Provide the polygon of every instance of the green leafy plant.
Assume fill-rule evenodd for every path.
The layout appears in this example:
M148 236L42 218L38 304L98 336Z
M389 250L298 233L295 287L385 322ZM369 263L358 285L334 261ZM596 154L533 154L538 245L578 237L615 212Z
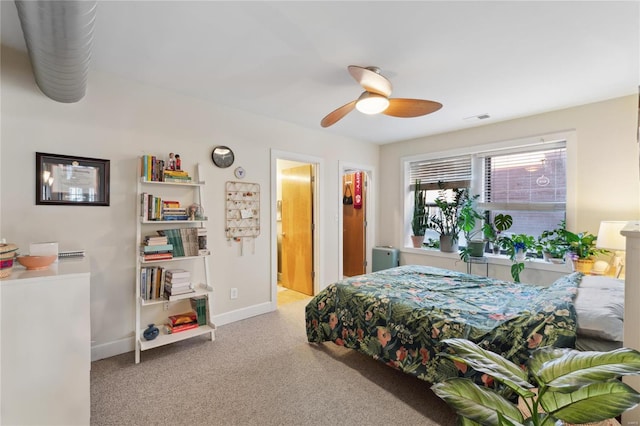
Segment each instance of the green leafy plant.
M562 220L555 229L543 231L537 240L535 247L537 253L547 259L563 259L566 254L569 250L569 242L567 241L566 228L566 224L564 220Z
M500 243L502 238L502 232L506 231L511 227L513 223L513 219L511 215L505 214L499 214L495 215L492 223L490 219L489 212L485 212L485 225L483 228L485 239L491 243L495 246L500 247Z
M480 227L477 226L478 222L484 220L484 216L476 210L475 203L479 195L471 196L468 189L463 189L461 195L461 203L462 205L459 212L459 218L460 226L466 241L467 246L460 249L460 258L466 262L473 252L472 244L478 242L474 240L478 234L483 233L484 235L484 227L489 226L485 223ZM485 240L480 241L484 247Z
M441 235L448 235L452 237L454 241L457 241L460 230L459 212L462 206L464 189L453 189L453 196L450 201L445 191L440 183L439 193L434 201L439 210L436 214L430 216L428 223L428 227L434 230Z
M414 199L414 207L411 225L412 225L412 231L414 236L424 236L426 231L429 217L428 211L428 207L426 204L426 190L420 189L420 180L416 180L415 184Z
M565 231L565 235L569 248L568 248L574 258L583 259L588 259L598 254L608 253L608 250L596 248L596 243L597 237L594 235L587 232L583 232L575 234L569 231Z
M452 378L432 386L434 393L450 405L459 415L459 425L513 425L554 426L559 419L568 423L579 424L597 422L612 418L640 403L640 395L634 389L620 381L619 376L640 374L640 351L624 348L608 352L581 352L576 350L545 347L533 351L528 366L528 371L497 354L483 349L474 343L464 339L448 339L444 341L454 352L441 355L491 376L496 381L504 385L505 393L478 385L468 378ZM524 401L530 415L525 417L516 404L507 397L507 393L514 393Z
M519 250L525 253L530 249L534 247L536 241L534 237L526 234L513 234L515 235L502 237L500 243L502 248L506 250L507 254L512 261L511 274L515 282L520 282L520 273L524 270L525 266L524 262L516 256Z

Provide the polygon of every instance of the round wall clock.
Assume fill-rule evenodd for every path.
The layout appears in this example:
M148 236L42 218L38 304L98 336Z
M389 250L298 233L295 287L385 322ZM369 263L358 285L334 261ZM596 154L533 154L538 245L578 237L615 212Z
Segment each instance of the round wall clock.
M234 155L233 151L229 148L225 146L218 146L213 149L211 156L213 161L216 166L222 168L226 168L232 165L234 161Z
M236 178L240 179L244 178L246 173L243 167L237 167L234 171Z

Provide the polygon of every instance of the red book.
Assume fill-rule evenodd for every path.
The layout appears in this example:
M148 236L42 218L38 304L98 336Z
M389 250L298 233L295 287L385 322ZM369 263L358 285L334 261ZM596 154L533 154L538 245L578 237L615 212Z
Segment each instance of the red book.
M188 323L172 326L169 324L165 324L165 329L167 333L167 334L171 334L180 332L192 329L199 327L199 324L196 322L191 322L193 323Z

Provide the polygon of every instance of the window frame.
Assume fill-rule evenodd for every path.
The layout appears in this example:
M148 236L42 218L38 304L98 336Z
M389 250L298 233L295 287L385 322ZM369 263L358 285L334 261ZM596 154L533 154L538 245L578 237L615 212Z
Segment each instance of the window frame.
M507 140L448 150L406 156L401 158L401 170L403 170L402 191L405 200L403 208L403 225L401 247L408 249L413 247L410 240L411 230L411 218L413 207L413 193L411 188L414 183L409 180L411 164L418 161L431 161L440 159L460 157L467 155L472 157L472 176L470 188L472 194L483 194L483 186L484 176L482 172L482 166L483 158L489 154L509 153L524 152L537 148L544 149L551 149L563 141L566 149L566 193L565 214L567 227L572 228L576 222L577 202L576 196L577 176L577 142L575 130L564 131L516 139ZM484 208L488 207L481 201L480 207ZM492 209L496 208L497 204L492 204Z

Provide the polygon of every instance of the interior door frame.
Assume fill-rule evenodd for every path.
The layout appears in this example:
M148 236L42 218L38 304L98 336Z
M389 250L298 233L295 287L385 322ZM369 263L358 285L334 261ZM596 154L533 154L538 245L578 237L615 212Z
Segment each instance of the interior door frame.
M372 266L372 253L376 222L375 213L376 197L373 195L376 194L375 170L375 166L339 161L338 190L338 215L338 271L339 279L344 279L343 256L344 251L343 242L343 226L344 224L342 212L343 208L342 201L343 190L342 185L342 177L347 173L354 170L361 171L367 175L365 179L367 187L366 191L365 212L365 219L367 223L365 237L366 241L365 250L365 258L367 262L365 272L370 274Z
M318 283L322 282L322 272L324 268L323 256L319 254L324 252L324 240L320 238L321 221L320 208L323 198L323 187L321 173L323 166L323 159L318 157L291 152L276 150L272 149L270 152L271 156L271 199L270 206L271 216L270 220L271 236L271 310L277 310L277 286L278 280L277 275L278 271L277 232L277 185L278 181L277 160L285 160L311 164L312 169L313 183L313 216L314 220L313 241L313 269L315 273L313 280L313 293L317 294L319 287Z

